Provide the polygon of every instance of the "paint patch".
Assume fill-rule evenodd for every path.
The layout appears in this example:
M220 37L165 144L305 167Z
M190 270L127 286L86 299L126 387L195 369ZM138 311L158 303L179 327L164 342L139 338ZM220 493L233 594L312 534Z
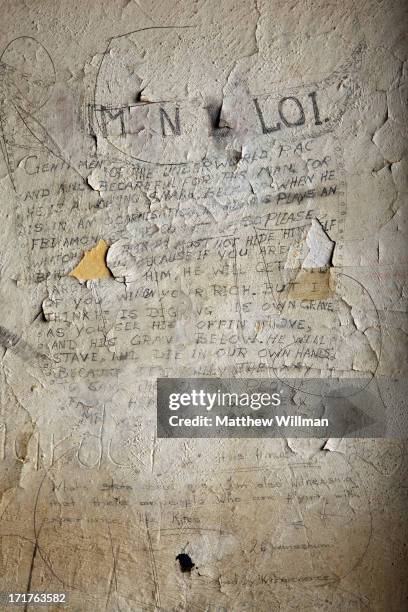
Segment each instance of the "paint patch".
M330 269L321 271L319 270L306 270L302 269L297 275L295 280L291 285L289 292L289 298L303 300L323 300L328 298L333 294L330 285Z
M112 276L112 274L106 264L106 257L109 246L102 238L96 246L90 250L85 252L81 261L68 275L76 278L80 281L94 280L99 279L108 278Z

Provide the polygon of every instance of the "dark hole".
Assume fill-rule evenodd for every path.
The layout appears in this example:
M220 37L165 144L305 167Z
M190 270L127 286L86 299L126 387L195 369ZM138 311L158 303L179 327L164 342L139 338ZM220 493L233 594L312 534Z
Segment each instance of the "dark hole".
M185 553L180 553L182 554L177 555L176 560L178 560L180 565L180 568L182 572L191 572L192 569L195 565L189 555Z

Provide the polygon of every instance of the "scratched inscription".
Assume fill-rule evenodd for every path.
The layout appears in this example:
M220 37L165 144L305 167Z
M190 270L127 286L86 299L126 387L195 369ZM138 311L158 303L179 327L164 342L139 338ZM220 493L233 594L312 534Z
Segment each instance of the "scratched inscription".
M174 26L159 16L159 9L126 2L103 8L103 18L94 2L80 10L81 19L66 30L76 34L67 58L46 28L32 35L10 36L0 48L0 148L5 216L13 235L1 260L0 459L3 470L0 541L1 592L69 592L69 610L204 610L208 612L291 610L402 610L404 505L399 485L404 475L406 451L404 441L257 439L156 439L156 381L158 377L201 377L297 379L292 404L302 410L308 402L307 382L310 378L352 378L359 393L385 373L399 374L404 353L392 353L391 316L402 318L405 274L394 268L403 231L397 183L401 180L399 151L374 150L384 116L396 124L400 108L395 101L404 65L396 65L401 49L387 52L396 42L390 30L385 44L376 44L367 16L367 43L361 33L363 29L354 11L315 3L302 13L299 6L270 7L267 3L227 2L179 20L174 8ZM391 385L386 384L375 402L399 407ZM388 261L380 227L396 239ZM297 65L292 56L309 58L312 48L317 66ZM51 32L61 32L64 18L52 22ZM231 22L221 35L214 23ZM135 29L142 13L149 24ZM142 11L128 20L125 12Z

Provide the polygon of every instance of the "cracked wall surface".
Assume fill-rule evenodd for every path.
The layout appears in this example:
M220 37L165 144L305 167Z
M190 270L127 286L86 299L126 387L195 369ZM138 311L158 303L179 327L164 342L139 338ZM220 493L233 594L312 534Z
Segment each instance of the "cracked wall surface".
M68 611L280 611L301 610L403 612L407 601L406 441L408 326L407 310L408 8L402 0L323 1L211 0L129 0L47 1L1 0L0 43L0 412L0 592L68 592ZM334 375L359 383L367 401L388 413L387 438L163 439L156 437L156 378L323 378ZM300 410L309 401L300 389L291 399ZM60 609L53 603L38 609Z

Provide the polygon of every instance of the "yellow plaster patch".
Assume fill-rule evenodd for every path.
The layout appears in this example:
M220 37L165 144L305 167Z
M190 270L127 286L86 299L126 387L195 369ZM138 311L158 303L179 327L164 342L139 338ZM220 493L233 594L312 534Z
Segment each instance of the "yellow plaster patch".
M328 299L333 294L330 285L330 269L329 269L323 271L319 270L301 270L297 276L296 281L290 289L289 294L289 298L293 299L312 300L321 300Z
M95 247L88 251L85 251L82 259L78 265L68 275L76 278L80 281L94 280L98 279L111 277L112 274L106 264L106 256L109 246L102 238Z

